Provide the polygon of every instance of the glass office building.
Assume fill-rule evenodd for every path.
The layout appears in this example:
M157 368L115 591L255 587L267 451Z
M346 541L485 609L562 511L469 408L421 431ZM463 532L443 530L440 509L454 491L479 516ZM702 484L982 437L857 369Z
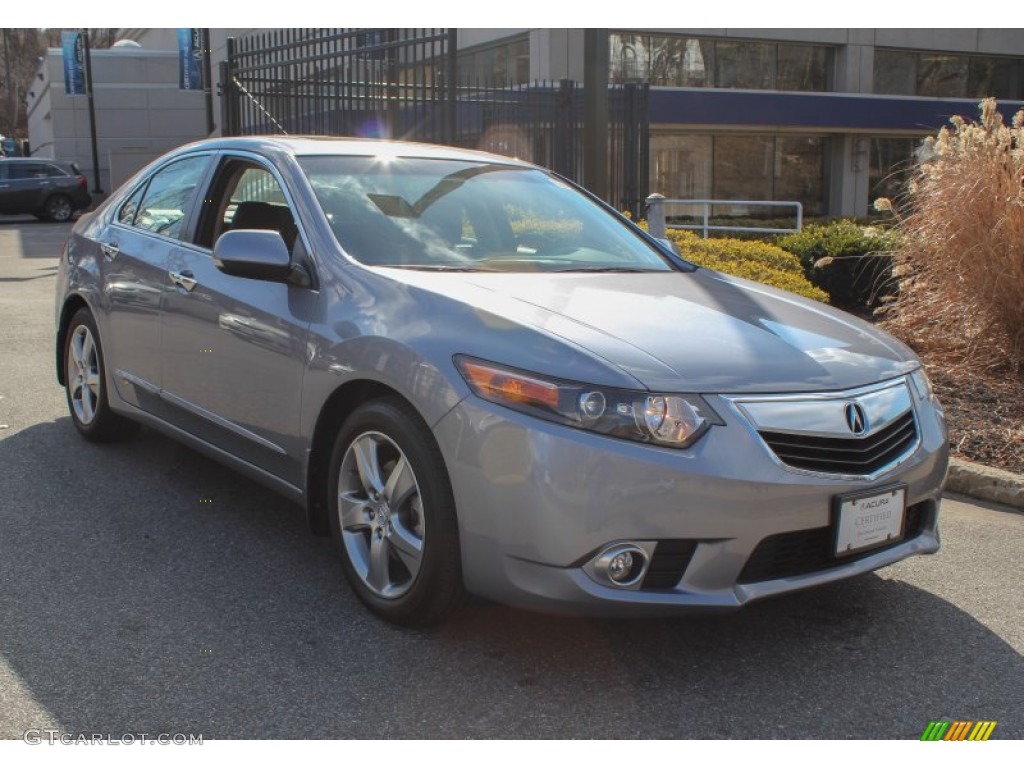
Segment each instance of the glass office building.
M917 145L955 115L976 116L979 99L994 95L1007 117L1024 105L1024 35L1013 29L871 29L673 30L607 29L609 83L645 82L650 84L650 191L681 199L798 200L808 215L866 215L877 196L899 197ZM518 82L585 78L583 29L535 29L531 30L460 30L460 57L476 73L492 58Z

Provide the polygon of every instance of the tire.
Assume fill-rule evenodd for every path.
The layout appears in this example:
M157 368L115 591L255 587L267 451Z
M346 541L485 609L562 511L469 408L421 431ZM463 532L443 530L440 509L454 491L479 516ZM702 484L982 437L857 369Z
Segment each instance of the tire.
M46 217L50 221L61 223L69 221L72 217L74 212L74 207L70 199L66 195L56 194L48 198L44 204L43 210Z
M68 326L63 352L65 364L65 391L71 418L76 428L85 439L94 442L113 442L130 436L138 430L137 424L111 411L108 404L103 353L93 316L83 307L75 313Z
M408 404L394 397L367 402L350 415L339 431L331 457L328 494L330 524L345 575L359 598L371 611L389 622L409 626L428 626L442 622L462 604L464 596L456 512L450 482L439 448L425 423Z

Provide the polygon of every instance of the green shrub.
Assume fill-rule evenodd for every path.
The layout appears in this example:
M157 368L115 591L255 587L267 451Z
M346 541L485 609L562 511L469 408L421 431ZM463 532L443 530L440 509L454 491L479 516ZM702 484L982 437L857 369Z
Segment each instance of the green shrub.
M898 237L894 232L878 227L866 227L849 220L835 220L826 224L810 224L800 232L776 238L775 243L780 247L798 256L805 274L812 283L828 293L833 304L853 309L865 309L878 302L882 295L896 291L892 279L892 253L898 246Z
M828 301L827 293L812 285L805 277L799 259L792 254L774 245L758 241L741 240L730 238L712 238L706 240L689 231L669 229L667 235L684 258L702 266L736 276L767 284L818 301Z

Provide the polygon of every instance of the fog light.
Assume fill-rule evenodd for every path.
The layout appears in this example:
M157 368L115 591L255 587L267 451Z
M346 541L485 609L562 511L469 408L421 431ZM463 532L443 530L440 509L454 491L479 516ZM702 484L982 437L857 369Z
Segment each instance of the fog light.
M597 581L607 586L634 590L639 589L648 569L649 555L640 543L632 542L621 542L608 546L584 566L584 571Z
M628 582L633 570L634 564L634 558L630 551L624 551L615 555L611 560L608 566L608 574L612 581L619 583Z

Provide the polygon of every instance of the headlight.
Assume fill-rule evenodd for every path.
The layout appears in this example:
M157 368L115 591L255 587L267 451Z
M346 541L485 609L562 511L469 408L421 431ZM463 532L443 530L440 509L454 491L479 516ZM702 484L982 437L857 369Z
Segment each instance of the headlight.
M922 402L928 402L932 404L941 421L945 421L945 415L943 407L935 394L934 390L929 378L922 367L911 373L910 377L914 387Z
M586 384L553 379L458 355L454 363L477 397L554 422L611 436L677 448L685 448L697 441L712 425L725 424L703 399L697 395L661 394L591 386Z
M934 399L934 391L931 382L923 368L919 368L909 375L921 400L928 401Z

